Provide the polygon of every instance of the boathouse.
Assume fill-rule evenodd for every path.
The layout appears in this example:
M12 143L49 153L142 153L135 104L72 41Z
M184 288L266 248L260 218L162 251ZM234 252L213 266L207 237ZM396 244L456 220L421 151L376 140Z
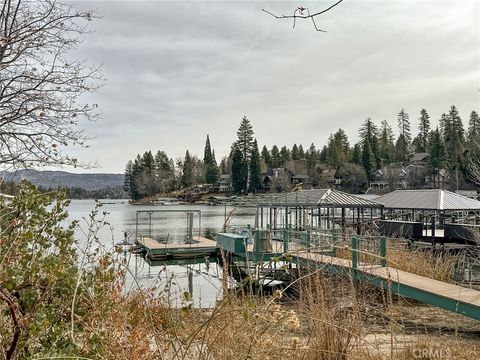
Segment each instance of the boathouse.
M383 234L389 236L395 235L415 239L424 239L436 242L444 242L451 241L473 243L477 243L477 236L480 232L480 201L446 190L436 189L426 190L398 190L374 199L375 202L383 206L380 224L380 229Z
M273 230L287 228L294 230L336 231L344 233L348 229L360 232L362 224L366 224L380 215L382 204L334 189L312 189L280 194L266 194L254 197L241 205L258 207L255 222L255 228L267 228Z

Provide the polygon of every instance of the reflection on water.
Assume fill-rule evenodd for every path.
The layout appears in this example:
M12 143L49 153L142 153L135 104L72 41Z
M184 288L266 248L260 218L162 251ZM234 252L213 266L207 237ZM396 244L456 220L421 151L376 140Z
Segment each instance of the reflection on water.
M151 235L157 239L168 238L168 242L182 242L185 238L187 231L187 217L184 210L200 210L201 218L195 215L193 223L193 235L204 234L206 229L211 229L215 232L221 231L226 217L234 209L229 206L181 205L158 206L148 205L136 206L129 204L127 200L103 200L98 208L97 219L105 218L106 224L98 230L98 241L108 249L114 244L123 241L125 232L134 234L136 230L137 211L177 210L181 212L153 212L151 216L147 213L141 213L138 217L138 231L145 235ZM160 289L159 296L169 300L175 306L183 305L181 294L188 290L188 273L193 272L193 301L195 306L209 307L213 305L220 294L221 288L221 269L216 263L202 264L158 266L150 267L143 259L131 254L125 254L128 261L130 275L127 279L127 290L137 287L154 286ZM89 216L96 206L96 202L92 200L72 200L69 209L69 220L80 220L80 227L75 234L81 246L85 246L90 221ZM254 222L255 209L236 208L231 219L230 225L237 226L245 226Z

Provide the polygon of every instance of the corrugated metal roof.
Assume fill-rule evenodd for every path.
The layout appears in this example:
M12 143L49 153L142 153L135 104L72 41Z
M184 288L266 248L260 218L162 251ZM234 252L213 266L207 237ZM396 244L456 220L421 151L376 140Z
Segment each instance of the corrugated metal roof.
M432 189L430 190L397 190L373 200L373 201L383 205L385 208L402 209L413 209L436 210L476 210L480 211L480 201L475 200L446 190L436 189Z
M287 205L294 204L298 204L316 206L320 206L357 207L380 207L380 205L372 201L365 199L333 189L313 189L309 190L304 190L290 193L276 194L270 194L252 200L259 204L271 205L278 204Z

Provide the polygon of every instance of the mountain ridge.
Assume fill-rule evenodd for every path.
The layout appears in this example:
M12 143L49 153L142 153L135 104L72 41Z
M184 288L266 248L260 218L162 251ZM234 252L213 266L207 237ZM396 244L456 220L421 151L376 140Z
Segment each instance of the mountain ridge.
M48 170L27 170L23 169L12 172L2 171L0 175L5 181L13 181L17 183L24 179L28 180L37 186L41 186L47 188L56 188L60 187L75 188L79 188L87 190L97 190L115 187L123 185L124 178L124 174L104 173L71 173L66 171Z

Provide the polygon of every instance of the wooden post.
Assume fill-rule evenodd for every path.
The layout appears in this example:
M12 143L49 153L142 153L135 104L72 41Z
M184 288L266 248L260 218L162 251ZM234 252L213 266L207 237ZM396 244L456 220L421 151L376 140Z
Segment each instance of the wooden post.
M255 231L255 235L254 252L255 262L258 263L260 259L260 230L257 228Z
M190 269L188 272L188 287L191 299L192 297L193 299L193 271Z
M332 229L335 230L335 209L333 206L332 211Z
M284 227L286 230L288 227L289 220L288 213L288 206L285 207L285 212Z
M288 248L289 236L289 232L288 228L285 228L283 231L283 251L284 253L288 253Z
M260 228L263 228L263 207L261 207L260 210L260 220L261 218L260 223ZM257 228L258 230L258 227Z
M384 236L383 235L380 239L380 247L381 265L382 267L386 267L387 265L387 246L386 237Z
M434 237L435 235L435 216L436 212L435 211L431 218L431 236Z
M310 231L308 228L306 232L306 236L307 248L309 252L310 250L311 245L310 238Z
M357 226L356 231L357 235L360 235L361 233L361 229L360 212L360 208L357 208Z
M353 235L351 243L352 251L351 249L352 261L352 275L355 280L357 278L358 258L358 237Z
M326 229L329 230L330 230L330 209L331 208L327 207L327 212L326 225Z

